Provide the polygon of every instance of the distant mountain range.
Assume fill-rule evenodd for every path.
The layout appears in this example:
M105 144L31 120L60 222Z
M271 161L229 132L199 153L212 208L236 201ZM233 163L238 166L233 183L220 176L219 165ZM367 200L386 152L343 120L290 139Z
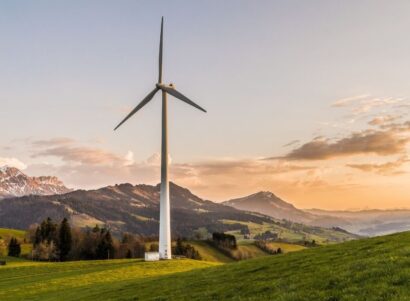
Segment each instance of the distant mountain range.
M356 233L360 235L371 236L377 236L406 231L410 230L410 210L404 209L380 210L376 210L344 211L330 211L318 209L304 210L317 216L325 216L326 218L333 217L337 219L334 223L334 226L339 226L353 233Z
M339 227L351 232L359 235L370 236L382 235L402 231L410 230L410 210L374 210L352 211L331 211L316 209L303 210L295 207L291 204L286 202L270 192L259 192L248 196L223 202L223 204L242 210L250 211L265 214L278 219L284 219L313 226L330 227Z
M122 184L106 187L95 190L78 190L62 194L48 195L30 195L0 199L0 227L27 229L30 225L38 223L48 217L58 220L67 217L73 225L81 227L93 227L97 224L104 224L109 226L114 233L127 232L136 233L144 235L158 235L159 199L159 186ZM352 239L358 236L336 229L328 229L284 221L280 221L269 216L251 212L247 212L228 206L203 199L193 194L187 189L170 183L172 231L173 235L191 237L195 229L207 228L209 232L220 231L231 231L236 232L249 230L253 236L269 230L278 234L281 239L294 241L315 240L334 242ZM21 173L16 173L16 177L22 177Z
M5 198L28 195L47 195L67 193L67 192L72 191L65 186L58 178L54 177L47 176L35 177L30 177L25 174L18 169L13 167L4 166L0 168L0 199Z
M0 167L0 226L25 229L32 224L37 223L48 216L58 219L69 217L72 223L78 226L93 226L97 224L107 224L116 231L126 231L148 235L156 235L158 231L159 186L122 184L89 191L81 190L71 191L57 177L29 177L15 167ZM306 210L299 209L270 192L263 191L241 198L234 199L221 203L203 200L186 189L172 183L171 188L172 218L173 231L179 235L191 235L192 231L200 227L205 227L212 231L244 230L246 223L255 223L261 225L265 223L272 225L271 230L279 227L292 228L293 233L300 231L286 221L307 225L298 238L308 237L322 227L331 229L337 227L359 235L371 236L410 230L410 210L392 210L344 211L328 211L316 209ZM330 239L338 240L340 237L330 235Z

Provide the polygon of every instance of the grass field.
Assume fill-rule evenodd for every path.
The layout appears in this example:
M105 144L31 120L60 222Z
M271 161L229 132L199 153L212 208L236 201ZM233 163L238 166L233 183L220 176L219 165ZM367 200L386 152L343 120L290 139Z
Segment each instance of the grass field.
M5 239L3 240L8 240L12 237L14 237L20 240L22 240L24 239L26 235L26 231L13 229L4 228L0 228L0 238Z
M254 244L254 242L250 240L243 240L238 243L237 247L237 251L233 251L234 254L239 252L245 256L243 257L247 259L254 258L255 258L263 256L268 256L269 254L262 250Z
M21 253L22 255L26 255L30 253L32 249L32 245L28 243L24 243L24 240L26 236L26 231L13 229L4 228L0 228L0 256L2 256L6 254L7 250L7 243L11 237L15 237L16 238L20 241L21 245Z
M231 258L225 255L219 251L215 248L209 245L207 242L203 241L189 241L188 243L192 245L200 254L202 260L207 261L214 262L227 263L235 261Z
M324 246L281 255L267 256L249 260L225 264L212 263L203 261L183 260L152 262L144 262L137 260L88 261L64 263L37 263L17 261L0 268L0 300L174 300L267 300L290 301L312 300L319 301L345 301L410 300L410 232L349 242L343 244Z
M351 239L351 236L343 232L340 232L329 229L316 227L308 227L302 224L288 222L287 228L279 224L269 223L258 224L251 222L242 222L231 220L220 220L226 224L235 224L239 223L247 226L252 236L269 231L277 233L279 238L287 242L294 243L302 241L310 241L315 240L319 244L326 244L346 241ZM240 242L243 238L239 231L228 231L227 233L235 235Z
M278 242L269 242L268 244L269 248L273 249L274 250L281 248L281 249L283 253L287 253L291 252L300 251L304 249L306 249L306 247L298 245L286 243Z

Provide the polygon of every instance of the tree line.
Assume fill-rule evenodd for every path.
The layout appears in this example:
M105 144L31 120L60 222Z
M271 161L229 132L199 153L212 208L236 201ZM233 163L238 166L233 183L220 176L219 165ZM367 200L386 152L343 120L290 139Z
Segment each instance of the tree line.
M33 260L52 261L83 260L134 258L143 258L146 251L158 251L158 245L155 241L155 237L146 237L129 233L124 233L119 237L114 237L108 227L96 225L94 228L83 228L71 227L66 217L58 224L54 222L51 218L48 218L39 225L29 229L30 240L34 243L32 253L30 256ZM184 242L179 238L173 248L173 254L182 256L193 259L201 259L198 251L191 245Z

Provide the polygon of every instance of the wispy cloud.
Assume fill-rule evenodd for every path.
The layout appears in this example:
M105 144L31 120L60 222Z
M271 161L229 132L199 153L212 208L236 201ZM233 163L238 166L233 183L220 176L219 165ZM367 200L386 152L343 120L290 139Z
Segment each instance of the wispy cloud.
M283 147L287 147L294 146L300 143L300 140L294 140L290 141L291 142L285 144L284 146L283 144Z
M396 115L388 114L386 115L380 115L373 118L368 122L369 125L378 126L384 126L384 125L392 123L392 122L401 118L401 115Z
M75 140L71 138L65 137L56 137L54 138L53 138L45 140L35 140L31 142L33 146L40 147L58 146L67 145L75 143Z
M353 103L361 100L366 99L371 95L368 94L361 94L363 95L359 95L345 98L339 99L333 102L332 105L334 107L344 107L349 106Z
M399 170L399 168L405 164L406 163L410 161L407 157L404 156L395 161L383 163L379 163L359 164L347 164L346 166L366 172L377 173L377 174L386 175L401 174L405 172Z

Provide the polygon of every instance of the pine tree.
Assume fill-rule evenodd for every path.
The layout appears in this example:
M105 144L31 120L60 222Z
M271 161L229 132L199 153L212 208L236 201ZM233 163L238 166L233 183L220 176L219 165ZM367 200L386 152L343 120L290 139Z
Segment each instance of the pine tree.
M184 246L182 244L182 239L180 238L178 238L176 243L175 254L176 255L184 255Z
M58 243L59 255L60 261L64 261L68 259L67 258L72 246L72 240L71 229L67 219L65 218L64 218L60 225L59 238Z
M109 230L102 228L100 234L101 232L101 238L96 250L96 255L98 259L109 259L114 257L114 250L115 252L113 240Z
M34 241L34 246L35 246L41 243L42 242L42 238L41 231L40 227L38 226L36 229Z
M18 242L16 238L12 237L10 240L8 247L8 256L19 257L21 253L21 246L19 242Z

